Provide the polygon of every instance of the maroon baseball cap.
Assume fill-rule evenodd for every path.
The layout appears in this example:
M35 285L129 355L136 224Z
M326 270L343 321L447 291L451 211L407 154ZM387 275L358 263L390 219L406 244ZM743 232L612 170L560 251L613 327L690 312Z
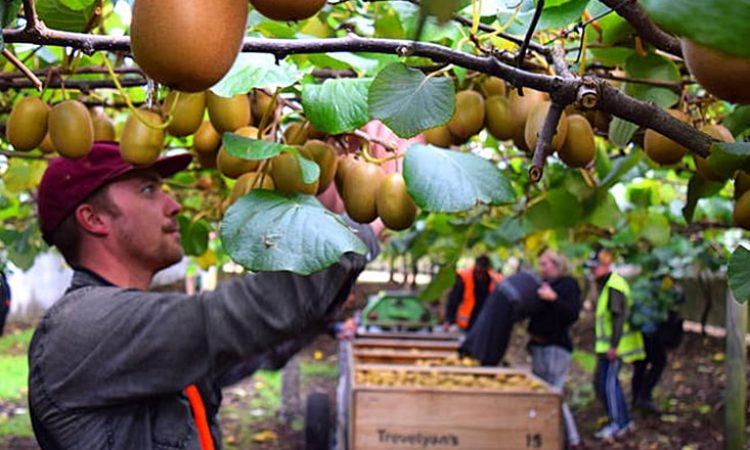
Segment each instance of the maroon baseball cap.
M134 166L124 161L120 154L118 142L94 142L92 149L85 157L75 160L60 157L50 160L39 187L37 203L41 231L46 242L52 246L51 238L55 231L68 215L98 189L114 179L132 171L151 168L163 177L168 177L186 168L192 160L192 156L188 153L161 158L149 166Z

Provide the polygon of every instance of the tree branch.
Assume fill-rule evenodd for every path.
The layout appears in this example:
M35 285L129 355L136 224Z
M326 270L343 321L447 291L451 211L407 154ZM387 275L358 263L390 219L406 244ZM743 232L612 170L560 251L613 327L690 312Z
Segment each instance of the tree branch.
M547 156L551 153L549 151L552 140L557 131L557 128L566 105L552 101L546 118L537 140L532 159L532 164L529 170L529 175L531 182L537 182L542 178L543 172L543 168L545 164Z
M677 56L682 56L682 52L679 39L667 33L656 26L648 16L640 4L635 0L626 1L623 5L621 0L599 0L604 4L612 8L622 17L634 27L639 36L659 49Z
M46 83L46 87L51 88L60 88L64 86L67 89L75 89L84 93L88 93L97 89L116 89L115 83L111 80L63 80L56 78ZM0 91L7 91L11 89L26 88L36 88L35 84L29 80L23 79L15 79L11 80L5 79L0 79ZM146 85L147 81L146 78L129 78L125 79L121 79L120 83L122 87L134 87Z
M40 24L36 11L35 6L34 0L23 0L24 16L26 20L26 30L34 30L38 28Z

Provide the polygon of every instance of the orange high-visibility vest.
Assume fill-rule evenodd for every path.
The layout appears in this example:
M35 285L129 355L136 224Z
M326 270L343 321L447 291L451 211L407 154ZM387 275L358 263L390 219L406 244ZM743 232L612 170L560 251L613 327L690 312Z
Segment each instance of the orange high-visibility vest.
M472 267L458 272L458 276L462 279L464 285L464 289L462 302L459 306L456 316L456 324L463 329L468 329L471 317L476 304L475 291L475 286L473 274L474 268ZM502 281L502 275L489 270L490 282L488 289L488 296L494 289L496 284Z

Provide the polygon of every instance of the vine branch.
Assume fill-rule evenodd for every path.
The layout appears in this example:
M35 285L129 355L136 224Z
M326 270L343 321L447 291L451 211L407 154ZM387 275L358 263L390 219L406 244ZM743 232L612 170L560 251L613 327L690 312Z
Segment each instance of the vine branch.
M553 100L551 104L546 118L537 140L532 159L532 163L529 171L529 175L531 182L537 182L542 178L544 166L547 158L551 152L549 151L552 140L557 131L557 128L566 105L557 102Z
M633 26L640 37L654 45L659 49L676 56L682 56L682 52L679 39L658 28L648 16L642 6L635 0L630 0L623 3L622 0L599 0L604 4L613 9L622 17Z

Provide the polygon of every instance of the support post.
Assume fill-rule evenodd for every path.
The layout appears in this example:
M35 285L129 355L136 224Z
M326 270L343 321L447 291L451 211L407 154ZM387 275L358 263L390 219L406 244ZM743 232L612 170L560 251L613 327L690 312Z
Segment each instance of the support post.
M726 346L726 370L727 382L725 394L725 429L724 434L725 450L741 450L746 449L746 394L747 390L746 381L746 348L745 337L747 332L748 312L747 302L743 303L737 302L731 290L727 289Z

